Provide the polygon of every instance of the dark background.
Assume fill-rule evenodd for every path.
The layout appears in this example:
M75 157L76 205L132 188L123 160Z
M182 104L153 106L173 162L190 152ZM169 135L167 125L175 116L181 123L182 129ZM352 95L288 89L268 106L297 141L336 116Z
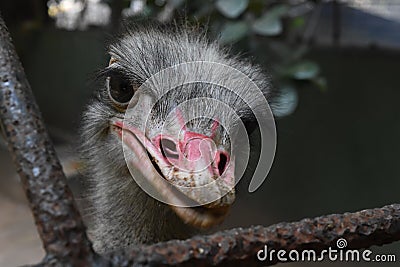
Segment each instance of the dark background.
M276 120L278 141L275 161L267 179L259 190L252 194L246 193L247 184L240 186L238 199L229 217L220 228L243 227L260 224L265 225L334 213L339 213L377 207L399 202L400 174L399 156L400 152L400 102L400 26L398 22L343 5L341 9L341 33L339 41L332 37L332 15L331 2L324 4L315 34L304 57L316 62L327 82L327 90L319 90L301 82L296 88L298 103L294 112ZM108 61L105 45L107 40L113 33L113 27L91 27L85 30L67 30L57 28L40 1L1 1L0 10L8 26L36 98L62 159L66 161L74 157L74 142L81 112L92 91L88 82L94 71L106 65ZM0 164L0 198L1 202L0 231L0 266L10 266L37 261L41 258L40 246L21 192L4 146ZM239 42L235 46L233 51L244 51L267 69L270 64L264 50L270 40L260 38L257 48L251 49ZM374 253L395 254L400 261L399 242L379 248L372 247ZM325 263L332 266L352 266L356 263ZM385 263L368 266L395 266L399 263ZM288 266L321 265L317 264L293 263Z

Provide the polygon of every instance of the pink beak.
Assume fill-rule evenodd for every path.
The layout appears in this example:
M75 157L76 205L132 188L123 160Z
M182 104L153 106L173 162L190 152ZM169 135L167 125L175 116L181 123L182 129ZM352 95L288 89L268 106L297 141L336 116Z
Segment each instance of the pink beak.
M234 174L234 163L229 154L225 151L217 148L212 137L185 130L179 139L160 134L150 140L140 130L121 121L113 121L114 128L124 143L136 157L128 159L128 164L133 166L144 175L145 179L159 192L163 200L174 203L171 207L184 221L197 227L206 228L221 222L235 198L234 187L235 183ZM185 202L170 186L174 187L184 195L198 204L190 207L200 206L204 209L195 209L187 207ZM152 167L147 154L151 155L154 167Z
M154 138L153 143L162 154L165 161L179 170L191 173L207 170L209 176L216 179L222 175L228 166L230 158L228 152L217 149L215 144L211 137L197 133L188 131L184 131L183 138L180 140L176 140L172 137L161 134ZM233 181L226 181L230 186Z

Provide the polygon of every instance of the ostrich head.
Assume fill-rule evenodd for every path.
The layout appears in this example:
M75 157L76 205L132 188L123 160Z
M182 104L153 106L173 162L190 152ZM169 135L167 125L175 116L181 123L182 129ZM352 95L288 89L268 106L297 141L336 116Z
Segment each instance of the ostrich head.
M151 243L176 238L186 238L200 229L206 229L220 223L224 218L235 198L235 153L232 139L240 120L246 126L251 124L253 116L248 104L239 97L250 90L244 84L235 81L235 76L223 70L227 67L235 69L252 80L262 90L264 97L269 95L269 83L257 67L235 57L231 57L215 43L208 41L203 34L189 30L166 30L159 27L132 28L109 47L110 60L108 66L99 74L100 87L84 114L81 133L83 147L82 152L91 186L88 192L90 207L83 211L93 240L95 249L100 252L127 247L139 243ZM229 90L217 81L232 81ZM201 82L209 77L213 82ZM253 96L256 107L257 98Z

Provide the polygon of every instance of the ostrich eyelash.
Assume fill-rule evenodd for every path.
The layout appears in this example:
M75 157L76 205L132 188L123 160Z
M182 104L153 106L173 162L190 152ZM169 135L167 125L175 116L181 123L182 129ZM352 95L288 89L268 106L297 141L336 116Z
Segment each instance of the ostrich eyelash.
M102 82L109 77L121 77L124 79L133 83L137 83L136 81L132 81L131 77L127 76L124 72L120 70L115 68L108 67L104 69L103 69L98 72L95 79Z
M104 83L107 79L108 78L118 77L130 82L136 91L141 85L144 81L142 81L136 77L129 75L125 72L120 69L113 67L109 66L99 71L96 74L95 80L100 84L104 84Z
M96 73L95 79L99 81L104 81L107 77L111 77L116 76L121 77L128 81L129 81L133 84L137 85L138 88L144 81L143 79L135 75L136 74L129 73L125 71L119 67L111 66L109 66L105 68L100 70Z

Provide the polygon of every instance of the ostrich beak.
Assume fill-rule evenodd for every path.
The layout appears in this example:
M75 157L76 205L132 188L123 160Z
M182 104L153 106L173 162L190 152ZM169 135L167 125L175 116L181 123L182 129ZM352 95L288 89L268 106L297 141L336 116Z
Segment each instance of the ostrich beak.
M127 158L127 164L142 176L157 192L161 197L184 222L198 228L209 228L222 222L235 198L234 187L235 183L234 174L234 161L232 156L226 151L216 148L211 137L193 132L185 132L182 140L176 140L170 136L160 134L150 140L140 130L121 121L113 121L112 128L121 139L126 151L135 156Z

